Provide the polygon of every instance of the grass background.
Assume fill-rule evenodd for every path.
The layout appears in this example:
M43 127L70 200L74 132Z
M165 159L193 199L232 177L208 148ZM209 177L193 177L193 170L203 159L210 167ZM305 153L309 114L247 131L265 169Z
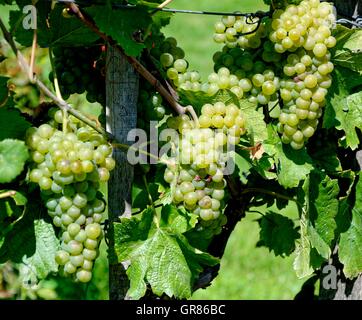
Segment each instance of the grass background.
M195 299L293 299L300 289L305 280L298 280L293 269L293 255L286 258L276 257L265 248L256 248L259 230L258 224L255 220L261 216L255 213L249 214L237 226L228 243L225 254L222 259L220 273L209 288L197 291L193 297ZM212 57L215 51L222 49L220 45L213 42L212 37L214 24L220 17L215 16L183 14L179 13L174 15L169 26L164 29L165 35L175 37L180 45L184 50L191 69L199 70L204 80L212 70ZM184 0L174 0L169 7L181 9L229 12L239 11L244 12L254 12L258 10L268 9L261 0L226 0L220 1L200 0L196 1ZM295 206L290 206L281 213L293 218L298 217Z

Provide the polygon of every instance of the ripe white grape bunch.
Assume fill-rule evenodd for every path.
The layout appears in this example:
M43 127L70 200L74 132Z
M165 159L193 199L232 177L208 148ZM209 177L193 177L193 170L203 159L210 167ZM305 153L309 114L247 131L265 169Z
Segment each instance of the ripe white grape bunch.
M332 79L330 75L334 68L333 64L330 60L331 56L329 49L335 46L336 40L331 34L331 29L335 20L331 5L327 3L321 3L317 0L304 0L298 6L290 5L284 11L279 10L275 11L272 18L272 31L269 37L274 44L275 51L279 53L287 52L286 60L283 65L283 72L284 76L280 84L280 96L283 101L283 106L279 118L278 130L282 135L282 142L290 144L293 149L301 149L307 140L312 137L319 123L318 119L322 116L322 109L325 104L328 89L332 83Z
M69 117L70 121L69 126L74 132L64 132L57 129L58 125L63 121L62 111L57 111L54 116L54 120L47 124L43 124L37 128L30 128L27 133L27 144L30 148L34 167L29 174L29 180L39 185L48 213L52 217L54 225L61 228L61 249L56 256L56 262L63 267L65 275L70 275L74 274L76 279L81 282L91 281L93 264L98 255L98 248L103 234L101 226L105 204L102 194L98 191L100 187L100 182L105 182L109 180L110 172L115 166L115 162L111 156L112 149L104 138L94 130L83 126L73 117Z
M222 51L216 52L213 58L215 63L215 72L209 75L206 93L213 95L221 89L227 89L231 91L240 99L246 99L258 105L279 105L281 110L279 118L278 131L282 136L283 143L290 144L293 149L301 149L311 136L312 137L319 123L328 90L332 83L332 78L330 74L334 68L329 50L335 46L336 40L332 35L332 29L335 22L332 5L318 0L304 0L298 5L289 5L284 9L274 11L272 17L263 19L259 28L255 33L239 38L238 33L251 31L252 25L245 25L245 18L229 16L216 23L214 41L226 44ZM260 47L258 51L250 50Z
M186 115L170 118L167 122L168 127L177 130L181 135L180 141L178 142L176 156L170 161L165 171L164 176L165 181L174 186L173 201L177 206L182 206L187 210L199 216L202 221L207 221L219 219L223 212L224 206L223 200L226 183L224 176L224 170L229 156L228 151L228 146L238 144L241 136L246 133L245 124L245 120L239 108L233 104L226 105L220 101L214 104L205 104L202 108L199 120L200 127L196 128L194 122ZM221 225L216 223L215 228L217 229ZM221 219L225 222L225 218Z
M267 19L262 19L262 21L258 20L262 18L255 18L240 16L223 16L221 20L214 25L214 30L215 32L213 38L216 43L225 43L228 48L234 48L239 47L243 49L256 49L260 47L262 43L262 39L267 36L267 29L266 27Z
M162 44L160 49L162 53L161 53L159 57L154 57L159 59L161 66L166 70L166 74L167 78L171 80L175 86L185 90L190 90L196 92L201 90L200 74L196 71L188 71L189 64L184 58L185 55L183 50L177 46L177 39L170 37L164 40Z

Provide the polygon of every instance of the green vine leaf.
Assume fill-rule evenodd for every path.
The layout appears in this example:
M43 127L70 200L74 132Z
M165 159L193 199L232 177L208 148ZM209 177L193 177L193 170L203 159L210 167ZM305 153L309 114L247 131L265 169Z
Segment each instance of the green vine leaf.
M343 271L346 277L352 279L359 275L362 271L362 254L361 250L362 244L362 183L361 176L359 176L359 180L355 188L355 202L353 208L349 207L345 208L347 212L352 215L352 219L349 226L346 229L346 231L342 232L340 236L339 247L339 251L338 253L339 259L344 265Z
M127 10L113 10L111 6L104 6L101 11L97 6L86 8L86 11L94 20L101 32L105 33L118 43L124 50L127 55L134 56L138 56L145 47L143 43L136 42L134 38L134 33L140 30L146 29L153 22L145 8L139 7L132 9L132 14Z
M134 299L139 299L145 294L148 283L156 295L166 294L170 297L185 298L190 298L192 291L192 283L202 269L201 265L211 266L219 263L217 259L192 247L182 234L186 228L184 223L176 223L174 209L170 206L164 210L163 217L159 224L154 221L154 216L153 209L149 208L145 210L141 215L134 216L130 219L122 219L120 223L114 223L115 245L115 252L119 262L128 260L131 264L127 270L127 274L130 280L130 288L127 294Z
M28 150L23 141L12 139L6 139L0 142L0 183L6 183L10 182L14 179L21 173L24 168L24 165L29 156Z
M36 6L37 7L38 21L38 44L42 47L67 46L83 46L92 44L100 37L75 17L71 18L67 18L63 17L62 12L64 6L57 4L52 11L50 7L50 3L46 2L38 2ZM22 10L10 11L10 24L15 35L17 41L24 46L31 46L33 37L33 29L24 29L19 21L21 21L24 15Z
M59 241L56 236L54 229L51 223L43 219L40 213L41 209L39 202L31 202L28 206L24 217L17 222L9 233L7 233L0 249L0 263L10 260L17 263L24 263L31 271L30 277L35 277L38 279L44 279L49 273L58 271L58 267L55 261L55 255L59 247Z
M344 68L339 68L334 71L333 76L333 83L327 96L327 103L323 123L324 128L330 128L335 127L339 130L344 130L346 138L345 140L346 146L354 150L359 146L360 141L357 133L357 129L362 130L362 92L353 93L355 89L362 84L362 78L359 74Z
M277 172L278 180L281 185L286 188L290 188L297 187L302 180L306 179L307 175L310 173L313 168L312 161L305 149L298 150L294 150L288 145L283 144L282 142L278 142L275 146L275 153L274 157L277 168Z
M21 115L18 109L5 107L0 109L0 140L8 138L19 139L23 139L24 136L27 129L31 126L29 122L27 122Z
M362 30L358 29L350 29L341 25L337 25L337 30L333 33L337 41L336 47L332 50L334 64L341 65L339 66L345 67L357 72L362 72L362 53L361 49L362 47Z
M257 220L259 224L260 230L260 239L256 246L263 246L267 247L270 251L274 251L275 256L287 256L291 254L295 249L295 241L299 238L299 234L292 220L280 214L273 212L269 212L264 216Z

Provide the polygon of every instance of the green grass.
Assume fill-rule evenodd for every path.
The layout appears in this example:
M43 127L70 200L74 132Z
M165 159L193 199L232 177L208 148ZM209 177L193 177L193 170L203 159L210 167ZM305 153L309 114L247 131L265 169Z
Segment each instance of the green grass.
M259 230L258 223L254 221L259 216L255 214L249 214L237 226L228 243L225 254L221 262L220 273L211 286L204 290L199 290L192 298L197 299L293 299L305 280L298 280L293 269L294 255L286 258L276 257L265 248L256 248ZM170 25L163 30L167 36L174 36L186 53L186 57L190 64L191 69L199 70L204 80L212 70L212 56L216 50L220 50L221 46L212 42L213 24L221 17L180 14L176 14L172 19ZM266 8L261 0L246 0L242 1L234 0L215 1L205 0L192 1L186 0L174 0L169 7L184 9L231 12L235 11L250 12ZM296 211L294 207L288 207L283 213L292 217L296 217Z

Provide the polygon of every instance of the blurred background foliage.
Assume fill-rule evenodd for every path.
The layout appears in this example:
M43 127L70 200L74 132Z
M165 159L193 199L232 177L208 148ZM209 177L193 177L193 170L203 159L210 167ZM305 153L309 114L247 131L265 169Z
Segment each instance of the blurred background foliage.
M259 227L256 221L266 210L266 207L259 213L251 213L238 224L230 239L222 261L219 275L209 288L197 291L192 298L200 299L293 299L300 289L305 280L298 280L293 270L293 256L285 258L276 257L265 248L256 247L259 237ZM68 279L52 276L36 284L22 282L22 276L29 271L24 265L18 265L10 263L0 264L0 299L108 299L108 280L107 247L103 242L100 257L96 262L93 280L87 285L73 283ZM189 15L180 13L175 15L164 31L166 35L175 37L185 52L192 69L199 70L204 80L212 70L212 55L221 47L212 41L213 25L220 17L201 15ZM37 107L43 98L35 88L27 83L25 77L20 73L15 58L0 63L0 74L12 77L11 83L12 89L16 91L15 101L30 114L37 112ZM172 7L186 9L231 12L235 11L252 12L259 10L267 10L262 0L228 0L220 1L200 0L196 1L182 0L173 0ZM97 103L89 104L82 95L72 95L70 101L74 106L89 114L99 115L100 107ZM37 73L49 84L48 75L50 67L47 50L43 49L38 51L37 58ZM297 209L293 206L289 206L281 213L293 219L297 219ZM1 40L0 55L11 56L2 38ZM8 9L0 5L0 16L7 21ZM26 49L24 53L29 56L30 52ZM270 209L277 211L276 207Z

